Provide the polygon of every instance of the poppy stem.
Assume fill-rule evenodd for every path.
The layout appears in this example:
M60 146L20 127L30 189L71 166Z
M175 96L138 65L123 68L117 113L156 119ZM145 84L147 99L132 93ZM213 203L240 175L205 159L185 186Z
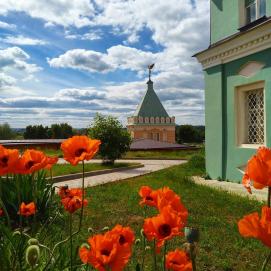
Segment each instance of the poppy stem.
M153 251L154 265L154 270L157 271L158 269L157 268L157 264L156 249L156 241L154 238L153 245Z
M195 254L195 245L196 244L192 243L190 245L190 257L192 264L192 270L195 271L196 271L196 267Z
M72 253L73 251L72 246L73 248L72 237L72 214L70 214L69 219L69 225L70 241L70 270L72 271L73 269L73 253Z
M262 266L262 267L261 271L265 271L268 263L269 263L269 262L271 258L271 251L268 256L266 258Z
M163 262L163 270L166 271L166 259L167 245L167 241L165 241L164 247Z
M268 187L268 194L267 205L270 209L271 197L271 187Z
M79 224L78 233L81 229L83 216L84 207L85 193L84 189L85 191L85 168L84 159L82 162L82 203L80 217Z
M142 259L141 270L143 271L144 269L145 258L146 250L146 239L144 235L143 237L143 252Z

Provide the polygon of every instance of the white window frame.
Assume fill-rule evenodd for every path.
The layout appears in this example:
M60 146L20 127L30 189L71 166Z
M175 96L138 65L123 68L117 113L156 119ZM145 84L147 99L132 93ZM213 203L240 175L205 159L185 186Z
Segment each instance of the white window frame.
M261 146L266 146L266 114L265 91L265 82L263 81L259 81L261 82L258 82L246 85L239 86L235 88L235 127L236 141L237 147L244 148L251 148L256 149L260 147ZM263 89L264 103L264 143L262 144L248 144L243 142L247 142L247 121L245 99L246 95L245 97L246 92L256 90L259 89Z
M239 0L239 23L240 27L242 27L250 23L248 22L247 21L247 7L248 7L253 4L251 4L247 6L245 4L245 0ZM264 16L260 16L260 0L254 0L256 5L256 16L255 21Z

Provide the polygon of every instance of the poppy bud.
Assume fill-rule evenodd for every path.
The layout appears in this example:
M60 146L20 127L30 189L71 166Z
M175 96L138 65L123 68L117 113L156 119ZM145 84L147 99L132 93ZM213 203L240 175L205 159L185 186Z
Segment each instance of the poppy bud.
M110 229L108 228L110 227L106 226L101 230L104 231L108 231Z
M28 240L28 244L31 245L38 245L39 243L39 241L38 240L34 238L31 238Z
M39 246L35 245L30 245L26 250L26 260L29 265L33 268L36 266L39 260L40 256L40 251Z
M150 246L146 246L145 249L145 251L151 250L151 247Z
M185 227L184 231L186 239L189 243L191 243L198 242L199 240L199 230L194 228Z
M94 233L95 232L93 228L91 227L88 228L88 233Z
M21 235L20 231L16 230L18 231L14 231L13 234L13 236L17 235Z
M135 241L135 245L137 245L142 241L140 239L136 239Z

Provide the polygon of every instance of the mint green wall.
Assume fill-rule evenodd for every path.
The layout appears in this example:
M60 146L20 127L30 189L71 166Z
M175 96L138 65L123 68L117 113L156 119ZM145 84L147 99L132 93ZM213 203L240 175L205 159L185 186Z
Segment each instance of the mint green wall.
M205 143L206 147L206 165L208 174L214 178L220 177L222 169L222 153L221 155L222 147L222 93L221 89L222 73L221 66L217 66L210 69L205 72L205 113L206 139Z
M237 32L238 32L239 24L239 7L238 0L210 0L211 2L211 43L214 43L220 40Z
M238 33L238 29L240 28L239 11L239 1L244 5L244 0L211 0L211 44L221 40L233 34ZM266 17L271 16L271 0L266 0Z
M206 89L206 162L207 173L213 178L222 177L223 179L236 180L241 180L242 175L236 168L246 163L250 156L254 154L256 150L247 148L241 148L237 146L235 135L236 133L235 128L236 118L234 105L235 101L235 87L242 85L252 83L259 81L265 81L265 85L266 135L267 146L271 147L271 48L262 52L254 54L244 58L211 68L205 71ZM238 75L238 70L249 61L259 61L265 63L265 67L255 75L249 78Z

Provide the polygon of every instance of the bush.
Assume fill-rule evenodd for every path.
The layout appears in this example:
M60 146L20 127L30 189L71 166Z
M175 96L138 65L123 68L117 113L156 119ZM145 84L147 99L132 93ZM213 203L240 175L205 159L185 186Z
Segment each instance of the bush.
M204 141L205 137L205 127L203 126L182 125L181 125L176 127L176 139L178 143L201 143Z
M202 169L204 172L205 170L205 157L202 155L193 155L190 159L188 163L193 167L195 168Z
M10 126L8 123L4 123L3 125L0 125L0 140L5 140L12 139L16 136L15 135Z
M104 116L97 114L92 125L89 130L89 137L101 140L102 144L101 144L99 153L102 158L104 163L114 163L115 160L120 158L129 150L131 142L131 137L128 131L124 129L121 123L115 118L111 116Z

